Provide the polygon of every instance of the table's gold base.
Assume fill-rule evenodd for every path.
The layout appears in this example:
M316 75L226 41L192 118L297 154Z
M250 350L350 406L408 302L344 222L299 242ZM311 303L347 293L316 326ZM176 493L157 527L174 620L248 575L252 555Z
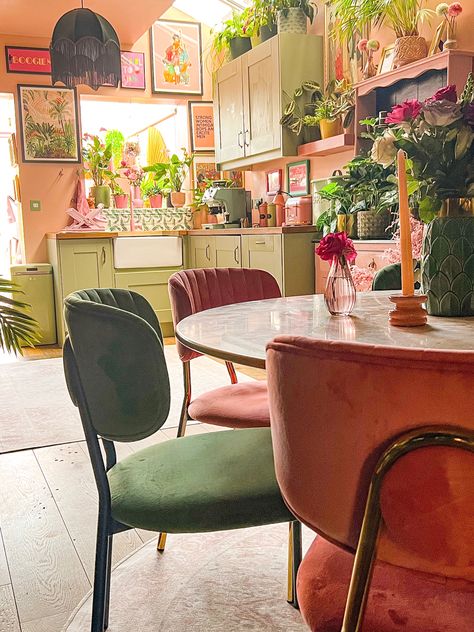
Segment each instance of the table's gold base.
M391 326L407 327L422 326L427 323L427 311L422 307L422 303L426 302L427 298L425 295L414 295L410 296L398 295L392 295L388 299L395 304L395 308L389 312L389 322Z

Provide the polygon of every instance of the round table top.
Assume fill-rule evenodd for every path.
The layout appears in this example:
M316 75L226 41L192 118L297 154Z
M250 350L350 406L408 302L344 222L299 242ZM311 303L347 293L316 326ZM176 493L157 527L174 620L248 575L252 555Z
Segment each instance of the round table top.
M239 303L200 312L183 319L177 326L176 333L179 340L188 347L204 354L250 366L265 368L265 350L267 343L279 335L286 334L311 337L322 340L331 340L394 347L443 350L474 351L474 318L444 318L428 316L428 325L417 327L397 327L389 325L388 316L393 305L387 298L394 292L376 292L358 293L356 307L350 317L334 317L329 314L324 303L323 295L299 296Z

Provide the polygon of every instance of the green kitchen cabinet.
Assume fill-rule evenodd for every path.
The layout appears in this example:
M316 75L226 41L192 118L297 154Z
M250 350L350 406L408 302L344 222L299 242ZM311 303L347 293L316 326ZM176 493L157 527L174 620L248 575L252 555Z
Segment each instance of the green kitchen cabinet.
M214 243L216 267L225 267L230 268L237 267L241 267L241 250L240 237L232 235L216 235L214 238Z
M175 272L184 269L180 267L169 269L152 269L154 268L135 270L137 269L116 271L115 276L115 287L130 290L138 293L146 298L153 308L160 322L162 330L164 336L174 336L171 307L168 290L168 280Z
M189 258L189 264L191 268L231 267L241 267L241 256L240 237L236 235L217 235L211 234L208 236L193 236L188 238Z
M276 279L281 289L283 288L282 245L282 235L269 234L267 235L244 235L241 237L242 243L242 267L255 268L267 271Z

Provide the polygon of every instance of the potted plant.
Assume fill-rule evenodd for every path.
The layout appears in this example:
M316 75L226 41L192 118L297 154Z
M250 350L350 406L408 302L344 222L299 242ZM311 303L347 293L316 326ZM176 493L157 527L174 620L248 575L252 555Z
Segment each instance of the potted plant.
M307 19L312 23L317 12L317 6L309 0L271 0L273 8L277 15L278 32L282 33L307 34Z
M18 299L18 295L23 293L10 279L0 278L0 350L10 353L18 354L22 355L22 346L28 346L32 347L40 341L39 334L39 326L36 320L30 315L27 312L29 305Z
M217 57L224 51L229 51L231 59L235 59L252 49L251 43L249 35L244 32L244 21L243 12L238 12L234 11L231 17L222 24L219 30L213 31L212 50L212 56Z
M333 0L332 4L337 15L338 19L331 35L343 41L348 41L355 31L362 32L367 27L384 25L393 31L395 35L394 68L402 66L427 56L427 45L425 39L419 35L419 25L433 14L432 10L426 8L426 0L359 0L355 2L351 0Z
M322 91L320 85L314 81L305 81L301 86L296 89L291 97L285 93L288 100L279 123L298 136L303 133L304 135L303 142L309 142L316 140L319 134L319 122L307 117L312 117L318 100L322 95Z
M323 96L316 105L313 117L319 124L322 140L342 133L342 120L337 101L332 94L327 96Z
M317 227L325 232L324 234L335 231L346 232L349 237L357 237L357 230L356 215L351 212L354 203L353 196L345 185L344 177L342 175L331 179L319 192L322 199L329 201L332 204L326 213L319 217Z
M171 156L168 162L158 163L145 167L144 171L153 173L155 180L160 181L164 187L170 191L171 203L174 207L180 207L185 205L185 194L182 190L183 183L194 157L193 154L189 154L183 147L183 157L181 160L175 153Z
M91 195L94 199L96 206L101 203L107 208L110 207L111 195L111 190L108 182L112 173L110 170L110 165L112 154L112 149L110 144L102 142L99 136L85 133L83 137L83 144L82 153L86 175L92 179L95 185L90 190Z
M389 127L374 144L373 157L380 161L395 161L397 149L403 149L407 154L413 177L417 186L418 212L421 220L428 224L424 240L422 263L423 292L428 295L427 308L429 314L441 316L474 316L474 278L472 264L474 256L474 80L471 73L459 98L455 86L448 86L439 90L429 99L423 103L413 100L394 106L385 121Z
M277 18L274 3L270 0L253 0L252 5L245 10L248 16L249 24L252 29L252 46L265 41L277 34Z
M120 168L125 141L123 134L119 130L113 129L107 131L105 135L105 143L111 146L112 158L112 163L115 170L117 170Z
M114 199L116 209L124 209L128 207L129 196L125 193L123 189L120 185L117 180L121 177L121 173L112 173L110 176L110 185Z
M164 189L163 184L161 181L154 178L152 173L148 173L141 183L141 190L143 199L148 200L151 208L162 208L163 202L163 191Z

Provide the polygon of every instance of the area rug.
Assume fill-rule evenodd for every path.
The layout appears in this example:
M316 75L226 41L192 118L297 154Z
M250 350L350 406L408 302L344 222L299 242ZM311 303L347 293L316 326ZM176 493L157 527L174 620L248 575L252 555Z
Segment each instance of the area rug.
M71 402L66 387L61 358L8 363L0 365L0 453L46 446L83 440L84 436L78 412ZM229 383L227 372L223 365L209 358L201 357L192 361L192 374L193 394L196 395ZM182 366L174 345L165 345L165 353L170 377L172 396L170 415L163 428L178 426L183 394L182 375ZM253 379L239 373L239 381L250 381Z
M112 573L110 618L108 632L230 632L244 631L267 632L302 632L307 629L299 612L286 602L287 542L288 525L282 524L256 528L206 534L170 535L164 555L157 553L155 541L146 544L116 566ZM87 595L62 632L83 632L90 629L91 595ZM305 549L314 537L314 533L304 529Z

